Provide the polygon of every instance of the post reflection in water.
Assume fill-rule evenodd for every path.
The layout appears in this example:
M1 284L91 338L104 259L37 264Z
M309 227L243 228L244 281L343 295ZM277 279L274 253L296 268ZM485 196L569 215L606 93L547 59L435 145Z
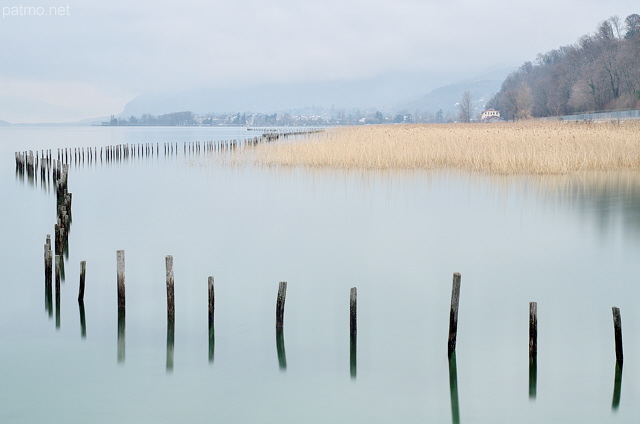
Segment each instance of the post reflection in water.
M287 365L285 347L283 328L278 327L276 330L276 343L279 366L281 371L286 371Z
M52 286L53 285L49 284L45 286L45 309L47 313L49 318L53 318L53 301Z
M452 420L453 424L460 424L459 403L458 399L457 376L456 353L454 351L449 358L449 372L450 392L451 402L452 416Z
M83 339L86 338L86 326L85 311L83 299L78 301L79 307L80 320L81 328L81 336Z
M119 306L118 311L118 323L117 328L118 326L117 345L117 361L120 363L124 363L125 357L125 308Z
M537 356L531 355L529 358L529 399L535 400L537 392Z
M350 337L350 373L351 379L356 379L357 373L357 335L353 334Z
M60 279L63 283L65 280L65 269L64 262L65 262L61 256L60 261ZM68 252L67 254L67 260L68 258Z
M209 323L209 330L208 357L209 363L213 363L214 359L215 341L215 329L213 323Z
M173 371L174 361L174 337L175 323L174 319L169 318L167 322L167 336L166 359L166 369L167 373L171 373Z
M55 297L55 307L56 311L55 316L55 321L56 329L60 329L60 290L56 290Z
M612 403L612 411L616 412L619 407L621 394L622 371L622 367L617 361L615 367L615 372L614 389Z

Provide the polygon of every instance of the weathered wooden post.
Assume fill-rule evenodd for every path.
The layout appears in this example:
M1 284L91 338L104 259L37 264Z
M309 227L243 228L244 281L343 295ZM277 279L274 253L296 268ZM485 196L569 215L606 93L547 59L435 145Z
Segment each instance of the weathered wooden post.
M537 302L530 302L529 333L529 354L531 358L535 358L537 355Z
M166 279L167 301L167 316L170 321L174 320L175 315L174 296L174 283L173 262L173 258L171 255L167 255L165 259L166 267Z
M286 293L287 286L287 282L280 282L278 291L276 309L276 328L282 328L284 320L284 312Z
M209 275L208 280L208 318L209 328L211 328L214 324L215 297L214 290L214 277Z
M125 250L117 250L117 289L118 297L117 295L118 303L118 309L125 308Z
M209 275L208 280L208 318L209 340L209 362L212 363L214 359L215 340L214 317L215 302L214 287L214 277Z
M622 337L621 322L620 309L614 306L612 308L614 328L615 344L616 360L621 369L623 365L623 352Z
M353 287L350 291L350 335L357 335L357 288Z
M60 292L61 268L61 263L60 265L61 259L61 255L55 255L55 288L56 294Z
M529 399L536 399L537 387L537 302L530 302L529 331Z
M80 279L79 288L78 301L83 302L84 298L85 287L86 265L86 261L81 261L80 264Z
M357 288L353 287L350 291L350 374L352 379L355 379L357 375Z
M46 242L44 246L44 253L45 275L45 288L50 290L52 285L52 256L51 243L51 239L49 234L47 234Z
M457 272L453 274L452 294L451 298L450 319L449 333L448 344L448 356L452 355L456 348L457 331L458 311L460 291L461 274Z

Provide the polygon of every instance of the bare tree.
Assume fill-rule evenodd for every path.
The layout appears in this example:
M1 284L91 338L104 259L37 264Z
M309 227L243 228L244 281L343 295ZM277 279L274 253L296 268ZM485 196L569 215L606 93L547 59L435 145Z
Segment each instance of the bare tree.
M470 91L465 91L459 104L459 120L466 123L470 122L472 117L473 109L472 96Z

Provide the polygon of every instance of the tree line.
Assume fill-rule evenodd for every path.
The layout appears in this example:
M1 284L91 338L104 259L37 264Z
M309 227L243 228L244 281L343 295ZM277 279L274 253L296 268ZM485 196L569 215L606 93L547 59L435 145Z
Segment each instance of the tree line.
M149 114L144 114L140 117L133 116L133 115L128 118L117 118L113 114L108 122L103 122L102 126L190 126L195 124L195 116L193 112L189 111L184 111L182 112L174 112L157 116Z
M536 62L525 62L522 66L507 77L498 93L487 103L486 107L500 110L504 119L525 119L531 117L559 116L587 112L640 108L640 14L631 14L623 20L614 16L600 23L594 33L582 36L575 44L559 48L537 56Z

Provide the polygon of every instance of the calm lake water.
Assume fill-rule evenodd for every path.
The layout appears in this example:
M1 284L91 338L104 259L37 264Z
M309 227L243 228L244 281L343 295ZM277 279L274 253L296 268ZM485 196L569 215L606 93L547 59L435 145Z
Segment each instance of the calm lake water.
M490 177L451 172L357 172L266 168L220 164L215 154L183 155L182 143L236 139L258 135L241 128L0 127L0 191L3 201L2 218L0 323L1 347L0 423L136 423L211 422L234 423L538 423L542 422L629 423L640 420L640 193L640 174L616 174L593 177ZM119 162L70 165L68 190L73 194L72 221L59 306L50 315L45 306L43 246L56 221L55 192L15 174L15 151L163 142L179 144L178 156L138 157ZM456 362L446 359L452 273L462 273ZM116 250L125 249L127 304L124 336L119 343L116 289ZM173 344L167 336L165 255L174 257L176 313ZM535 387L531 388L528 352L529 301L538 301L538 353ZM611 306L621 308L625 358L621 382L617 386ZM288 281L283 339L276 341L275 304L279 281ZM349 288L358 288L358 333L355 353L349 337ZM210 341L207 318L207 276L216 277L215 338ZM77 298L81 260L88 262L83 327Z

